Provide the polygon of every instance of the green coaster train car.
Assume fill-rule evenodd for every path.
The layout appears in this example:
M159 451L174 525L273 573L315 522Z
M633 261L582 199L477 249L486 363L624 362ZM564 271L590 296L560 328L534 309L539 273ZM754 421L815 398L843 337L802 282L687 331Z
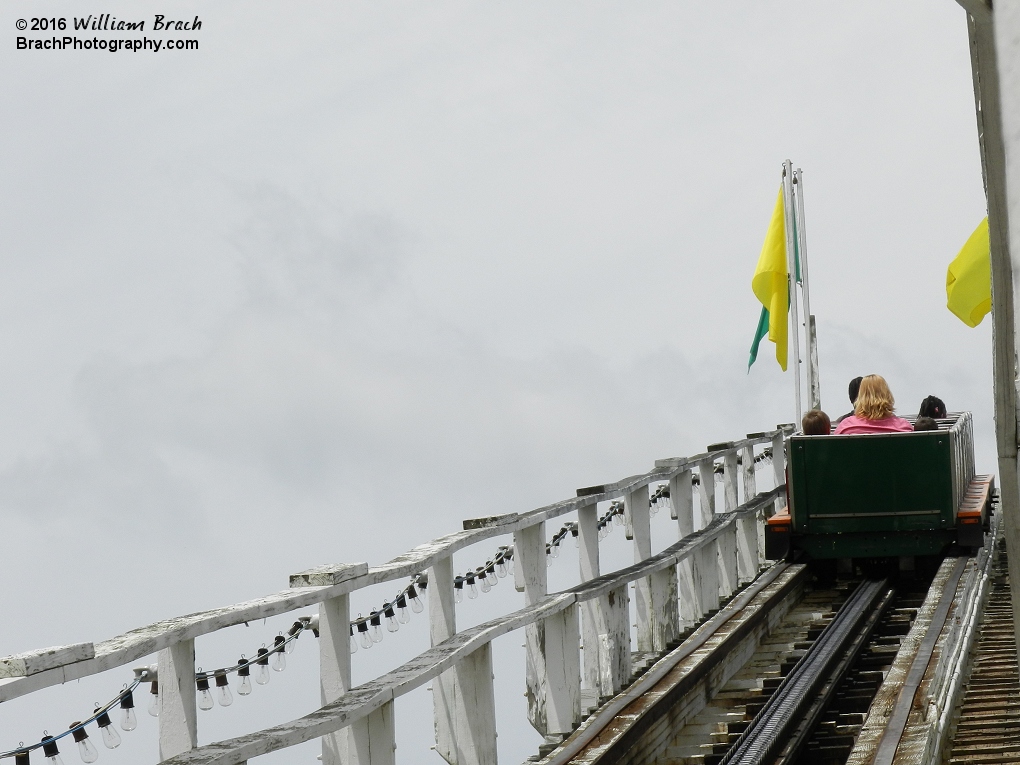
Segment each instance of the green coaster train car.
M862 435L792 436L786 446L789 507L770 518L765 531L766 557L773 559L794 559L876 558L898 556L944 555L956 546L972 552L981 546L988 526L994 492L994 476L975 475L972 414L951 412L934 431Z

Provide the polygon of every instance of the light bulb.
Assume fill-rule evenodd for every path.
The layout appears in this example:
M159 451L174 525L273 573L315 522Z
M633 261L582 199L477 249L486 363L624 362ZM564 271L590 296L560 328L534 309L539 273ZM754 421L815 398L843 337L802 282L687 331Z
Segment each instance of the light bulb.
M468 576L466 580L468 587L468 597L472 599L477 598L478 594L478 590L473 576Z
M46 761L49 765L63 765L63 761L59 754L59 750L55 740L47 734L42 740L44 754Z
M383 637L381 626L381 617L377 611L371 612L369 621L371 628L370 632L372 643L378 643L382 641Z
M411 610L415 613L420 613L424 610L424 606L419 597L415 587L412 585L408 587L407 596L410 601Z
M558 558L560 554L559 542L558 540L552 545L551 554L553 558Z
M551 567L552 563L552 556L550 551L547 551L546 562L547 568Z
M153 681L150 685L150 697L147 710L149 715L155 717L159 717L160 707L158 685L158 681Z
M225 672L219 672L215 674L216 688L216 698L219 705L225 707L230 706L233 702L233 697L229 685L229 681Z
M398 621L403 624L406 624L410 622L410 614L407 605L406 595L402 594L396 599Z
M485 577L488 582L491 586L496 586L498 583L498 579L495 572L495 568L493 564L489 563L485 571Z
M463 600L463 580L459 577L455 579L454 586L455 602L460 604Z
M274 638L274 647L275 651L272 655L271 664L273 670L277 672L283 672L286 668L285 644L286 640L283 635L279 635Z
M396 614L391 604L384 609L384 614L386 621L386 630L392 633L399 631L399 622L397 621Z
M622 514L617 507L613 507L613 520L616 525L622 526L624 523L624 519Z
M367 621L358 622L359 641L362 647L366 649L371 649L373 642L369 633L369 627Z
M96 721L100 728L104 744L109 749L114 749L120 746L122 742L121 737L114 727L107 711L105 711L97 716Z
M137 718L134 711L133 693L129 689L121 698L120 704L121 708L121 717L120 726L123 731L133 731L137 726Z
M487 593L491 590L491 586L488 581L487 577L483 576L480 576L481 590L483 593Z
M87 733L79 721L71 724L72 732L72 737L77 744L80 756L83 762L88 763L92 763L98 761L99 753L90 741Z
M358 642L354 634L354 626L352 623L349 627L350 643L350 653L353 654L357 652L358 648Z
M495 569L496 573L499 578L505 578L507 575L507 567L504 559L501 557L497 560Z
M571 532L575 548L579 548L579 531L577 525L575 524L572 529Z
M237 693L242 696L247 696L252 692L252 688L250 680L250 664L243 655L238 662L237 674L240 680Z
M288 638L292 638L285 643L285 651L289 654L295 650L296 642L304 628L304 624L297 620L288 631Z
M263 647L258 649L256 663L256 683L263 685L268 684L270 680L268 650Z
M214 705L214 700L210 692L209 679L207 675L203 673L196 676L196 686L198 694L198 708L205 711L211 710Z

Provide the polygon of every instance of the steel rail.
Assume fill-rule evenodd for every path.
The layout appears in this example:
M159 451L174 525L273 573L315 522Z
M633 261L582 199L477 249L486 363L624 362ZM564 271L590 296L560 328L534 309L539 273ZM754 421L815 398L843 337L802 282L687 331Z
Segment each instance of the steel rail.
M877 620L869 618L881 613L880 602L889 603L887 580L869 580L858 586L830 623L767 702L723 758L719 765L760 765L771 760L817 699L819 691L828 683L828 692L833 694L838 683L829 682L840 668L849 667L844 659L865 644L859 637L870 632Z

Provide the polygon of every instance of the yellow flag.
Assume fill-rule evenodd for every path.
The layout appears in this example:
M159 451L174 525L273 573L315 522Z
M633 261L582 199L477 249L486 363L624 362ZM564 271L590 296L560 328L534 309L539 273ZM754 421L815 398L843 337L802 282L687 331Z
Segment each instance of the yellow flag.
M788 314L788 278L783 190L781 186L763 246L752 281L752 290L769 314L768 338L776 344L776 357L783 371L787 369L788 348L787 337L789 319Z
M987 216L977 227L948 268L946 281L947 303L948 309L970 327L976 327L991 309L991 290L990 247L988 221Z

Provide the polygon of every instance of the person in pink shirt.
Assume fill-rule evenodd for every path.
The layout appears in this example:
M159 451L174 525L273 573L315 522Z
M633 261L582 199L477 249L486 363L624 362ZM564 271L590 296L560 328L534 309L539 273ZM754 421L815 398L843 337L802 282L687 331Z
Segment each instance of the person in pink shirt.
M862 380L853 415L845 418L837 426L834 434L860 434L902 432L913 432L913 427L910 422L894 415L894 398L885 380L879 375L868 375Z

